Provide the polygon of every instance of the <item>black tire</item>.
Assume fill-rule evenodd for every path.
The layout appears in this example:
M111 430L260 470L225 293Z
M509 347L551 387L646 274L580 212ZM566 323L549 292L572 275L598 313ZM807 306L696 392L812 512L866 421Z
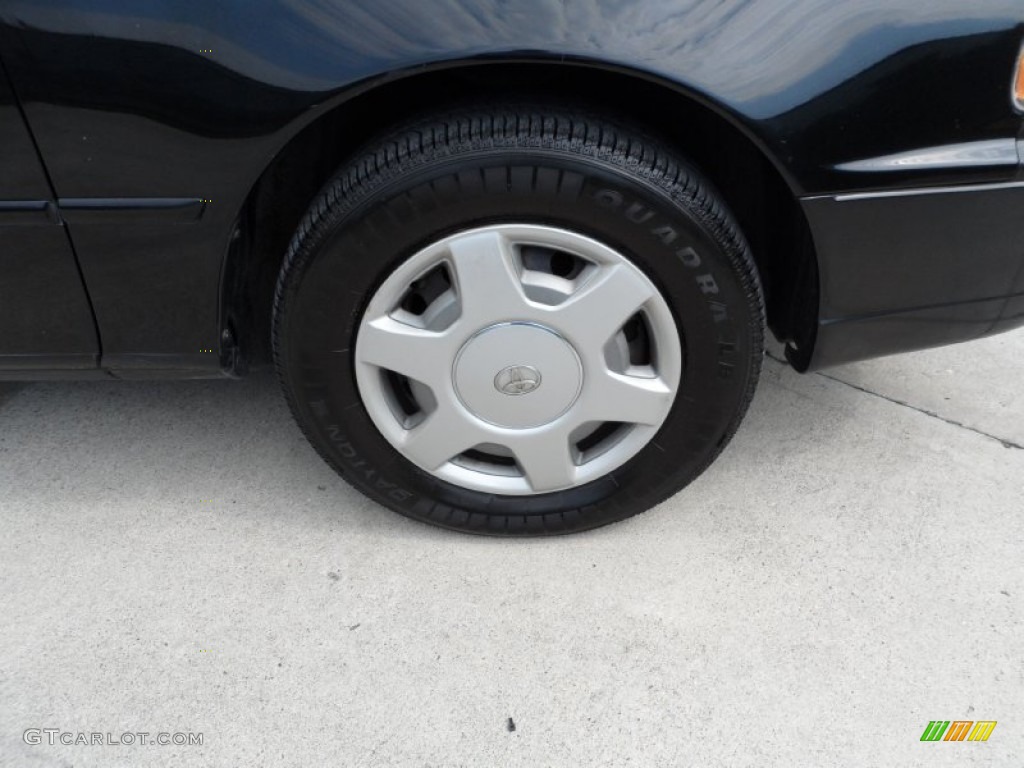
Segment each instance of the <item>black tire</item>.
M683 488L712 462L734 434L753 395L763 354L763 300L759 279L747 245L732 216L708 183L669 146L625 125L573 109L534 105L454 110L422 120L377 141L336 174L310 208L293 239L281 270L274 301L273 344L276 366L292 411L314 448L352 485L392 510L421 521L466 532L502 535L558 534L593 528L642 512ZM662 291L675 317L684 349L683 377L669 416L656 436L629 461L598 480L562 491L529 496L501 496L455 486L416 467L384 440L361 403L351 352L365 303L395 266L427 244L458 230L498 222L541 223L581 232L626 254Z

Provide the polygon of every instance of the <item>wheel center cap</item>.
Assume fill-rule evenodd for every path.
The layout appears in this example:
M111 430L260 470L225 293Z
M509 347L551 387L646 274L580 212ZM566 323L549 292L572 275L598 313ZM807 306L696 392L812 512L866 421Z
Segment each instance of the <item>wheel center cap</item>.
M577 353L567 341L553 330L537 324L512 322L499 324L481 330L465 343L456 358L453 370L454 386L460 400L474 415L496 426L518 429L538 427L555 420L570 408L578 396L582 386L582 367Z

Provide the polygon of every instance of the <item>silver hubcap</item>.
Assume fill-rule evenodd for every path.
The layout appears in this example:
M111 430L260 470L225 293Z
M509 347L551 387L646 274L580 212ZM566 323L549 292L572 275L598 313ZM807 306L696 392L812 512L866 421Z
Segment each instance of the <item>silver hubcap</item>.
M526 495L567 489L597 479L626 462L649 442L669 414L681 376L680 338L668 306L651 281L625 257L593 239L561 229L530 225L498 225L461 232L431 245L407 260L383 283L369 303L359 327L355 353L357 384L366 409L383 436L404 456L424 470L451 483L483 492Z

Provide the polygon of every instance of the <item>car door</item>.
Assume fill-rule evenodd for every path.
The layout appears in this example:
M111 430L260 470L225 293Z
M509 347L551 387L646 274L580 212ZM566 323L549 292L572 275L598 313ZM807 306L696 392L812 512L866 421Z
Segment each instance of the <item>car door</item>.
M95 324L85 288L71 246L44 170L4 70L0 65L0 238L0 377L7 371L83 370L97 367L99 347Z

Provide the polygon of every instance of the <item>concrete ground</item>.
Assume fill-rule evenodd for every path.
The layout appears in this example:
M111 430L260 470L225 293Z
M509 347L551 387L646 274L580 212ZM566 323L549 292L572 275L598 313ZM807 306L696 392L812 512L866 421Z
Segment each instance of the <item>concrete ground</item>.
M723 457L689 489L645 515L599 531L555 540L502 541L452 534L408 521L366 501L332 473L304 442L269 375L238 382L4 384L0 393L0 764L7 766L749 766L1020 766L1024 753L1024 332L975 343L802 376L769 359L751 414ZM24 744L29 727L72 733L202 732L203 746L120 746ZM998 720L988 743L921 743L922 731L933 720Z

